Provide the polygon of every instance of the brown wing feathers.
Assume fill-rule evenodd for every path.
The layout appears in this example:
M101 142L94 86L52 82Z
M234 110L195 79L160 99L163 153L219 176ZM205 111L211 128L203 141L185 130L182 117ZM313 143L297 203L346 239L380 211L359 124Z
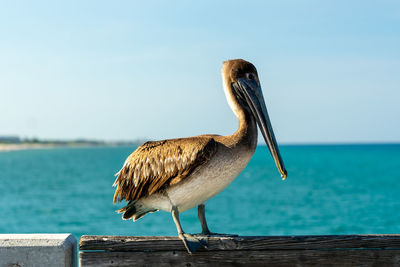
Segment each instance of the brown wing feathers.
M114 195L114 202L124 200L133 201L152 194L162 189L166 186L175 184L187 177L199 166L208 161L215 153L217 149L217 144L212 137L200 137L166 140L146 143L137 148L127 159L114 184L117 188Z

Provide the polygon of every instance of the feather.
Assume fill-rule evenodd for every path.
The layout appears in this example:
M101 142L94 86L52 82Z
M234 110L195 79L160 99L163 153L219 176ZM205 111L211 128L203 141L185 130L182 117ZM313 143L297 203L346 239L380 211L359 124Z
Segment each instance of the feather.
M126 160L115 181L114 185L117 186L114 196L114 202L125 200L130 201L135 201L139 199L161 191L168 186L176 184L188 177L198 168L210 160L217 150L218 145L212 137L208 136L197 136L188 138L174 139L151 142L146 142L135 150Z

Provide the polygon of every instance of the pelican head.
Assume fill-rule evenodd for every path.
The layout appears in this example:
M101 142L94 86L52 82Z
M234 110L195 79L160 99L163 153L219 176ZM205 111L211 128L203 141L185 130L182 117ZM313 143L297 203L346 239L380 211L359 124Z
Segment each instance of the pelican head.
M222 72L224 83L225 94L231 107L235 114L239 117L240 109L248 110L249 112L255 119L278 169L283 180L287 177L287 172L280 154L279 150L268 114L256 68L251 63L241 59L236 59L224 62Z

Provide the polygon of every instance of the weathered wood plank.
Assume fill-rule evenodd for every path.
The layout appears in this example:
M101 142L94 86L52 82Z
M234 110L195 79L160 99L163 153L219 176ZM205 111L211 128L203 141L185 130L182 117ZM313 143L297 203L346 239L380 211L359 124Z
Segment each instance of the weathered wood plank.
M253 251L220 251L196 252L192 256L183 251L132 252L80 252L80 266L88 267L95 266L168 266L261 266L290 267L295 266L299 267L308 266L344 267L363 266L365 267L374 266L384 267L389 266L400 266L400 250L376 250L368 249L366 250L275 250Z
M230 250L279 250L324 249L349 249L354 248L385 249L389 248L394 249L400 249L400 235L318 235L312 236L249 236L227 237L214 237L206 238L209 251ZM80 250L130 251L185 251L182 241L177 237L159 237L137 236L82 236L79 245Z

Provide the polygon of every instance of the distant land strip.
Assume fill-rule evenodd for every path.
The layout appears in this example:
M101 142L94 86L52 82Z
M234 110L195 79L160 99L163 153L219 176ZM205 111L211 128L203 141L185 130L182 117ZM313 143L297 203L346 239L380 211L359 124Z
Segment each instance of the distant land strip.
M91 147L114 146L138 146L144 142L142 140L128 141L104 141L84 139L64 140L50 140L34 138L26 138L22 139L17 136L0 136L0 152L7 151L19 150L40 149L45 149L65 147Z

